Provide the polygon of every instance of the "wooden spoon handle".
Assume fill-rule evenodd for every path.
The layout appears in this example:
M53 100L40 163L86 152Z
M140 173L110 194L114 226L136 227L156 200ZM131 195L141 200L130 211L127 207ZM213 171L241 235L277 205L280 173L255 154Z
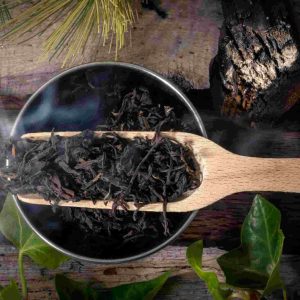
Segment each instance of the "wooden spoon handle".
M237 192L255 191L295 192L300 193L300 158L264 158L246 157L234 154L222 148L218 145L211 141L202 137L192 134L180 132L166 132L161 134L168 137L173 138L183 144L187 143L192 147L195 157L199 164L203 179L202 184L196 189L181 199L175 202L168 203L167 210L171 212L180 212L196 210L210 205L224 197ZM72 206L96 208L111 208L111 205L105 205L104 201L98 201L95 206L90 200L83 200L79 202L65 203L64 206ZM153 138L155 132L119 132L120 135L127 138L142 137ZM19 195L19 199L25 202L39 204L45 204L46 201L33 195ZM162 203L151 203L140 208L140 210L147 211L163 211ZM48 139L52 133L32 133L24 135L23 138L40 139ZM63 132L58 134L64 136L72 136L80 132ZM128 203L130 211L136 209L133 203ZM105 132L95 132L100 136Z
M262 191L285 192L293 192L300 193L300 158L262 158L246 157L234 155L232 162L233 168L236 175L232 187L236 192L249 191Z

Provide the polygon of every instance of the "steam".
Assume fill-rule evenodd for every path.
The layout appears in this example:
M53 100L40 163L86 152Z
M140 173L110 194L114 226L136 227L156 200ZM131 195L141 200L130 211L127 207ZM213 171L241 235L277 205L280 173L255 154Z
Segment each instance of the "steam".
M52 84L44 91L40 97L40 101L36 105L37 101L31 105L29 107L19 123L17 127L17 133L21 134L25 132L48 131L55 130L80 130L93 127L93 123L98 118L99 120L99 113L101 119L101 108L99 111L99 107L101 104L101 100L99 95L85 94L73 99L70 95L70 100L65 103L62 103L58 95L58 90L56 85Z
M7 110L1 109L0 112L0 136L2 141L8 139L16 117L18 113L18 111L12 110Z

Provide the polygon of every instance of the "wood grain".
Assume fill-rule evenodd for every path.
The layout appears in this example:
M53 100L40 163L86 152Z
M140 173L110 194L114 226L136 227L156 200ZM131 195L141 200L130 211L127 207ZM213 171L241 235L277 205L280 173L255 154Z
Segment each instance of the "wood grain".
M169 138L184 145L188 145L192 150L195 158L201 172L197 175L202 178L201 185L194 190L187 192L177 201L168 203L167 212L186 212L201 209L214 203L227 196L238 192L255 191L260 191L289 192L300 193L300 171L299 167L300 163L300 158L263 158L247 157L234 154L226 150L215 143L201 136L184 132L162 132L159 134L163 137ZM114 202L113 200L102 201L99 199L95 204L90 200L83 199L78 202L66 201L60 201L60 206L76 207L98 209L111 209ZM127 131L116 131L115 133L124 138L131 139L136 137L148 139L153 139L155 136L155 132ZM50 205L50 202L35 194L18 194L19 200L27 203L41 205ZM38 132L22 134L22 138L33 140L48 140L51 136L52 132ZM139 208L140 211L163 211L163 203L151 203ZM71 137L81 133L76 131L67 131L65 132L56 132L55 135L66 137ZM134 202L126 202L127 209L134 211L137 209ZM100 137L104 134L109 133L104 131L94 131L95 136Z
M165 0L162 5L168 14L168 18L162 19L152 11L143 11L131 32L131 44L129 33L127 37L127 45L119 54L118 60L141 65L162 74L168 74L180 72L188 79L194 83L197 88L207 88L209 84L209 63L216 53L218 44L219 30L223 20L220 1L198 0L175 1ZM9 108L19 100L19 108L23 105L29 95L36 91L40 86L59 73L63 71L62 66L63 57L53 58L51 62L39 60L44 39L57 24L52 24L42 37L37 36L21 44L5 44L0 47L0 107ZM79 56L72 66L95 61L113 61L115 56L113 52L109 53L109 44L103 48L98 38L94 38L89 41L84 54ZM13 97L13 102L1 99L1 95Z
M155 255L156 259L155 265L159 265L160 270L171 265L178 266L187 272L187 266L183 264L184 250L185 246L196 240L205 239L207 246L229 249L239 245L239 233L240 227L252 203L255 193L239 193L228 197L200 211L195 219L180 237L169 247ZM275 130L250 130L232 126L228 128L228 123L216 116L209 118L205 115L205 123L212 139L227 148L238 153L248 155L282 157L287 156L294 157L299 154L300 136L299 132L287 132ZM285 236L285 253L299 253L300 238L299 234L300 226L299 222L300 208L300 200L292 194L284 195L285 194L263 193L266 197L274 203L282 212L282 226ZM173 277L161 292L157 299L170 299L175 296L180 300L185 300L187 296L206 300L211 299L204 285L191 273L183 275L180 270L180 275ZM53 273L45 270L41 270L26 259L26 275L29 276L30 299L57 299L53 285ZM124 280L130 271L131 276L127 280L138 280L141 272L157 274L151 256L142 266L137 262L128 263L125 267L125 272L122 266L118 266L116 271L107 266L100 267L109 270L105 273L112 273L104 280L115 282ZM8 275L17 278L17 257L16 250L8 245L2 236L0 240L0 281L3 285L7 283ZM299 256L285 256L283 260L283 274L291 291L292 299L296 299L300 290L299 283L299 277L300 261ZM75 279L90 279L93 275L102 281L103 270L98 275L98 265L86 267L86 264L72 261L69 269L64 266L57 272L65 272ZM3 128L2 138L6 137L15 119L17 111L2 111L0 113L0 128ZM180 259L174 261L174 257ZM246 136L247 140L241 139Z
M291 115L287 116L280 128L268 130L247 130L238 124L220 117L217 112L203 111L203 107L210 106L208 93L202 93L200 89L209 88L209 63L217 52L219 33L223 18L220 0L174 1L166 0L161 3L169 13L169 18L162 20L153 11L145 11L132 31L132 46L122 51L119 59L127 62L138 63L163 74L181 73L194 84L196 89L187 94L201 112L210 139L229 150L242 155L269 157L298 157L300 152L299 114L295 114L293 126L291 124ZM184 256L186 246L197 239L205 239L205 247L215 247L205 250L205 259L213 258L221 252L216 247L228 250L239 244L240 226L252 203L255 193L238 193L225 198L210 206L200 210L196 218L179 238L171 246L144 260L116 266L95 265L74 261L65 264L56 272L63 272L75 279L96 279L107 284L116 284L154 277L170 267L175 268L176 277L172 277L156 298L160 300L173 299L183 300L192 299L211 300L204 284L188 269ZM22 107L30 94L34 92L43 84L61 71L61 58L56 58L49 63L37 61L43 39L36 38L20 45L4 45L0 50L0 127L1 145L8 135L18 112ZM300 199L296 194L262 193L282 211L282 228L286 237L284 253L298 255L287 255L283 256L281 272L289 289L289 299L294 300L300 299L299 273L300 267L299 251L300 247ZM30 300L57 299L53 283L54 272L40 269L26 258L25 263L25 271L28 278ZM7 284L9 277L17 278L17 251L0 235L0 285ZM114 54L108 54L107 49L99 46L96 40L91 42L83 58L83 62L113 60ZM275 294L273 299L281 299L281 295ZM293 9L297 1L290 0ZM2 199L6 193L1 192ZM205 266L211 266L208 262Z
M180 237L169 247L155 255L157 264L162 268L172 265L182 267L185 273L188 267L183 265L184 250L185 246L196 240L205 239L207 246L224 248L228 250L239 245L239 235L240 227L252 203L255 193L238 193L225 198L218 202L200 211L195 219ZM254 130L244 129L233 124L229 126L228 122L215 115L205 115L205 124L212 139L230 150L240 154L270 157L295 157L299 154L300 138L300 132L287 132L280 130ZM273 202L282 211L282 226L285 236L285 253L299 253L300 238L299 234L300 228L299 220L300 212L300 203L299 198L292 194L264 193L265 197ZM158 299L170 299L175 296L180 300L185 300L189 296L193 299L201 299L206 300L211 299L204 284L189 272L171 278L159 295ZM53 285L53 273L39 268L25 259L26 265L26 275L29 276L30 299L57 299ZM17 254L15 249L7 244L6 239L0 237L0 281L4 286L7 282L8 276L17 278ZM140 272L156 274L151 258L147 259L142 267L136 262L127 264L124 271L122 266L117 266L117 275L114 270L107 266L100 266L112 273L104 280L115 282L127 278L120 275L130 271L131 275L127 281L139 279ZM296 300L300 290L299 283L299 277L300 261L299 256L290 256L283 257L283 275L291 292L291 298ZM88 279L95 275L101 282L103 271L98 274L98 265L86 267L84 263L71 261L68 269L65 265L57 272L64 272L76 279ZM18 111L0 110L0 118L1 140L3 145L3 138L7 137ZM181 263L173 258L182 258ZM273 299L280 299L278 295Z
M64 264L56 271L42 270L31 262L29 259L25 259L25 269L26 277L29 283L30 300L41 299L57 299L54 290L54 283L53 279L55 274L60 273L67 273L68 276L76 280L82 280L82 279L100 282L106 287L110 287L126 283L138 281L148 280L160 275L165 271L172 270L172 276L187 274L188 278L196 278L186 261L185 255L186 247L176 247L168 247L156 254L144 259L131 263L117 265L104 265L79 262L72 260ZM0 245L0 265L4 265L8 268L0 268L0 280L3 285L7 284L10 278L17 278L17 250L11 246L4 246ZM224 252L215 248L208 248L204 250L203 263L204 268L216 271L220 279L223 278L215 259Z
M225 21L222 28L218 54L213 61L211 73L211 85L214 102L226 117L242 118L248 121L250 126L269 126L295 105L299 101L300 89L300 72L299 47L290 16L295 14L294 7L289 10L288 0L222 0Z
M58 270L52 271L41 269L32 263L29 259L25 258L25 271L28 282L28 286L31 300L49 299L53 300L57 298L54 286L54 276L58 273L65 273L69 277L75 280L88 280L100 282L106 287L112 287L120 284L151 279L159 275L168 270L172 270L172 276L159 294L157 299L170 299L176 295L177 299L181 300L192 299L211 299L204 284L200 281L187 264L185 256L186 247L180 246L170 246L159 252L149 257L132 263L117 265L103 265L80 262L73 260L63 264ZM6 246L0 245L0 265L7 268L0 267L0 280L3 285L8 284L8 278L17 278L17 252L14 247L7 245ZM297 295L297 291L300 287L299 278L295 276L295 270L300 270L300 261L298 256L283 256L281 268L281 273L289 290L290 299L297 300L292 295ZM205 269L214 270L222 281L221 274L215 259L224 252L215 248L205 248L203 256L203 265ZM272 299L281 299L274 296Z

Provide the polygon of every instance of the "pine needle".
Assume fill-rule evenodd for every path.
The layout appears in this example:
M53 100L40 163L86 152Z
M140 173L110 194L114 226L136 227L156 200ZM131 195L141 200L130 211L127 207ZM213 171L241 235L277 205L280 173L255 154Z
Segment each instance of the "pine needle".
M73 64L77 57L82 57L89 39L95 36L103 41L104 46L110 38L110 50L114 40L115 46L115 57L117 60L118 51L125 46L125 34L129 31L135 20L135 14L140 1L136 0L38 0L30 7L25 10L14 19L6 20L6 23L0 26L0 41L17 42L15 41L25 40L38 34L44 34L53 21L59 20L61 22L46 39L43 45L43 58L64 55L63 66ZM0 3L0 24L3 10L8 11L8 6L4 5ZM28 2L28 0L19 0L19 3L23 3ZM17 5L13 1L10 5Z
M11 16L6 2L4 1L0 1L0 24L4 24L5 23L12 18L11 17Z

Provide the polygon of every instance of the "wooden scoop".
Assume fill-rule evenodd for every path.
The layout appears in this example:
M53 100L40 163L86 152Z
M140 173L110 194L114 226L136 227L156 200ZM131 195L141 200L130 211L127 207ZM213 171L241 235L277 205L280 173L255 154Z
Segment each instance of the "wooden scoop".
M184 212L196 210L203 208L214 203L225 196L238 192L251 191L295 192L300 194L300 158L265 158L247 157L234 154L224 149L213 142L203 137L189 133L179 132L162 132L161 135L175 140L183 144L187 144L191 146L203 177L201 185L196 189L186 193L175 202L168 203L167 208L167 212ZM82 200L78 202L71 202L61 201L58 205L63 206L87 208L100 209L111 209L112 201L105 202L100 200L95 204L90 200ZM32 204L45 205L49 205L49 202L39 196L34 194L18 195L18 197L21 201ZM121 131L116 133L122 137L131 139L135 137L153 138L155 132L132 132ZM21 137L34 140L49 140L51 133L47 132L41 132L39 133L28 133ZM140 208L141 211L163 211L163 203L151 203ZM56 135L60 135L65 137L69 137L81 133L79 132L57 132ZM133 202L127 202L129 211L137 209ZM106 132L95 132L99 136Z

